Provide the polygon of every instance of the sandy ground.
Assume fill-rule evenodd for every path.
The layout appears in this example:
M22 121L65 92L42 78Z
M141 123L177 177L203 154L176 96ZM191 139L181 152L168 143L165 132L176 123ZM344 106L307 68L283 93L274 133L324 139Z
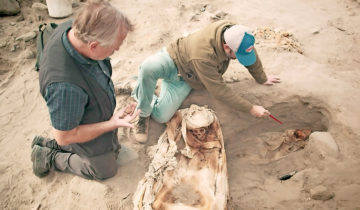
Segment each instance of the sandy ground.
M115 82L137 74L138 67L145 58L154 53L178 37L192 32L219 18L232 19L257 31L257 47L267 74L279 75L283 83L270 87L258 85L240 64L233 62L225 76L232 87L251 102L265 106L283 122L282 126L269 118L256 119L245 113L235 113L225 105L214 99L205 91L194 91L181 107L188 107L192 104L207 105L215 111L221 123L226 149L230 191L229 209L360 209L360 155L359 151L360 111L360 2L356 0L318 0L264 1L258 0L248 1L232 0L194 1L138 0L134 1L112 0L113 4L124 12L136 25L136 31L128 35L126 41L119 51L112 56ZM61 22L65 19L51 19L45 10L41 12L31 9L31 1L21 1L23 20L17 16L0 18L0 111L0 179L0 209L132 209L132 197L138 182L144 175L150 160L146 153L147 148L155 143L166 126L151 121L150 138L146 145L136 144L122 137L121 142L139 153L138 159L120 167L115 177L102 182L90 181L68 174L54 172L42 179L37 178L32 172L30 143L35 135L52 136L47 107L39 92L38 73L33 70L35 60L32 53L35 49L34 41L16 41L15 38L30 31L36 31L40 22ZM291 153L277 160L273 160L265 157L266 148L264 143L272 136L279 140L286 129L309 128L314 131L325 132L325 144L315 144L312 138L303 150ZM292 171L298 171L292 178L282 182L277 178ZM119 108L130 100L129 96L121 95L117 98Z

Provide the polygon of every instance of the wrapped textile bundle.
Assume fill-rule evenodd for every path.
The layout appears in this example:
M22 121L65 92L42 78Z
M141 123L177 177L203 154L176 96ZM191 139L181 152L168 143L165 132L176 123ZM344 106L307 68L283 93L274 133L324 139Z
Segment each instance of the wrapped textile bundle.
M160 137L156 146L154 146L153 158L148 171L145 176L139 183L133 198L134 209L141 210L159 209L166 210L184 210L191 209L206 210L211 209L215 210L226 209L228 198L228 180L226 162L226 157L223 138L219 122L213 111L205 107L200 107L196 105L191 105L191 107L177 112L174 116L167 124L167 128Z

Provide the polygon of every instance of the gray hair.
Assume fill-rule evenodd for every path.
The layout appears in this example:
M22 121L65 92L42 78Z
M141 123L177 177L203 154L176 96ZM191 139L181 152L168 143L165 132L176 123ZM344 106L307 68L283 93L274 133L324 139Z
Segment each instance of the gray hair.
M93 41L97 41L103 46L107 46L112 44L115 42L119 32L119 29L121 29L121 33L126 34L130 31L134 31L134 25L132 25L127 17L120 11L107 2L101 1L93 1L84 5L79 11L76 16L72 27L74 31L75 36L79 39L86 43Z

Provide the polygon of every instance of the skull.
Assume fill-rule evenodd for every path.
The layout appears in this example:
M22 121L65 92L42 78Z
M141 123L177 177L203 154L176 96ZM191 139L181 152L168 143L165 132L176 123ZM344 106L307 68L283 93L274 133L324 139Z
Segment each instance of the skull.
M194 135L200 140L202 141L203 140L206 138L207 130L209 128L205 127L201 127L199 128L191 129L191 131L193 134Z
M312 131L309 129L296 129L294 132L295 139L296 138L303 140L307 140L309 137Z

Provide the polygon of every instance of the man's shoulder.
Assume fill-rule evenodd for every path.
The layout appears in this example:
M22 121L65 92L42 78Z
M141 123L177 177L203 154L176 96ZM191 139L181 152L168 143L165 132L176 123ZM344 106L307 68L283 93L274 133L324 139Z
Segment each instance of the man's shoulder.
M59 24L55 30L56 31L64 31L70 28L71 27L73 22L72 19L69 20Z
M48 52L49 53L54 50L57 50L58 45L62 45L62 34L72 26L72 20L69 20L65 22L60 24L56 27L54 31L49 38L48 43L45 45L44 52ZM45 55L47 53L44 53L44 57Z
M53 95L53 94L60 97L87 97L87 93L79 86L73 83L64 81L59 81L61 82L54 82L47 85L46 90L46 95ZM57 94L54 93L59 93Z
M211 26L220 26L225 25L223 26L228 25L233 25L237 24L234 20L227 19L223 20L219 20L214 22L208 25Z

